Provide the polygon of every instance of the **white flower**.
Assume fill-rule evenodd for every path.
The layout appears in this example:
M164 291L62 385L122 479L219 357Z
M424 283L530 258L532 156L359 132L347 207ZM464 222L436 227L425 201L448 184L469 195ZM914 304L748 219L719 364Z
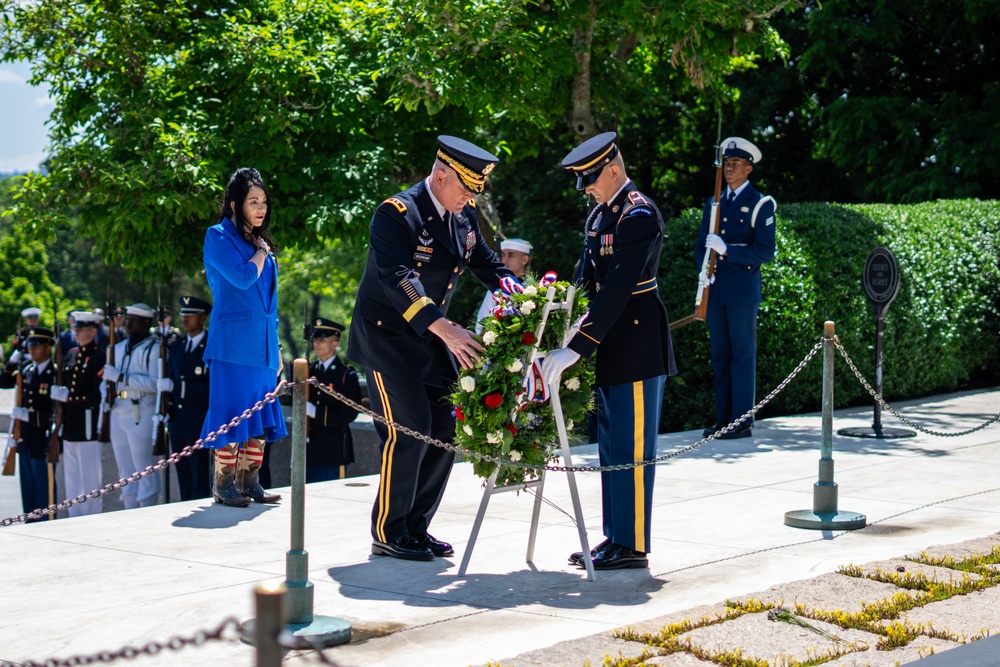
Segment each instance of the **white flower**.
M537 295L538 291L534 285L531 285L524 288L523 295L531 297Z
M510 418L511 422L516 422L518 414L518 409L516 408L511 411Z
M487 434L487 442L490 444L500 444L502 441L502 434L500 430L496 432Z
M530 314L536 307L535 301L526 301L520 305L520 310L521 314L526 315Z
M463 427L463 431L469 436L473 436L473 430L469 424L465 424Z
M537 416L533 413L529 412L525 414L525 418L528 422L532 422L535 421L536 417Z
M492 344L496 341L497 337L496 333L492 331L488 331L483 334L483 343L488 346Z
M511 364L506 367L507 372L516 373L523 369L523 362L519 359L515 359Z
M566 424L566 428L567 432L572 431L572 430L574 426L574 422L570 419Z
M572 377L563 382L566 389L573 390L578 390L580 387L580 381L578 377Z
M516 462L521 460L522 456L520 452L516 450L511 450L509 453L509 457L511 461L515 461Z
M475 389L476 383L474 379L470 376L463 376L460 381L460 385L463 390L471 393Z

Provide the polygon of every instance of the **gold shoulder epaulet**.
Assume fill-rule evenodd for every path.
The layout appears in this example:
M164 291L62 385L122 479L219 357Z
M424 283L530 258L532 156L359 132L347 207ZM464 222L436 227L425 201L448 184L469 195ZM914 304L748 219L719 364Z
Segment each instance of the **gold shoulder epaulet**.
M474 199L470 199L468 202L468 205L473 208L476 208L476 203Z
M384 201L383 204L390 204L400 213L404 215L407 209L405 204L400 200L396 198L389 198Z

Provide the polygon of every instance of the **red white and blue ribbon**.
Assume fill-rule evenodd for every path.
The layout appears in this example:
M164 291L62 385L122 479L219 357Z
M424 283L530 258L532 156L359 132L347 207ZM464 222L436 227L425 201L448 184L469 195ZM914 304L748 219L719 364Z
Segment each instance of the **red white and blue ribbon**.
M526 398L535 403L543 403L551 398L549 388L543 377L541 370L542 358L534 360L525 378L525 384Z
M525 290L524 289L520 282L515 278L511 276L504 276L500 281L500 289L504 291L506 294L521 293Z
M552 271L547 271L539 281L539 286L545 288L556 282L557 278L556 272Z

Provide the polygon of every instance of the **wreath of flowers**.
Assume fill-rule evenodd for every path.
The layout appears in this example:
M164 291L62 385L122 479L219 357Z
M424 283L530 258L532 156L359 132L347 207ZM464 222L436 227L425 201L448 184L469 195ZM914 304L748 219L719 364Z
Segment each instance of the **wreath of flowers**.
M564 301L571 283L555 280L554 274L547 274L540 285L529 275L523 293L506 294L499 289L494 295L497 305L484 320L480 339L486 351L474 368L462 370L452 395L456 425L456 444L475 452L526 463L544 465L557 457L558 432L550 401L537 402L525 392L525 376L532 371L529 362L536 343L540 352L560 348L566 321L576 322L586 314L587 300L580 291L574 298L572 313L561 310L549 313L542 341L536 341L536 332L541 321L548 286L555 288L554 302ZM571 433L574 423L583 423L591 407L594 372L592 359L582 359L562 372L559 394L567 431ZM535 472L521 467L501 466L496 479L496 485L521 484L536 476ZM489 479L496 464L474 459L473 465L476 475Z

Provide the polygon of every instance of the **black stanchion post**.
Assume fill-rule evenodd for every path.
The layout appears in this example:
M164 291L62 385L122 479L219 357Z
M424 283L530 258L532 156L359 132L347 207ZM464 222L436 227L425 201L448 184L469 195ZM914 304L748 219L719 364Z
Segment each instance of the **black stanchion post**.
M833 441L833 416L834 398L835 324L831 320L824 323L824 334L822 394L822 441L818 480L813 489L813 509L786 512L784 523L791 527L826 530L852 530L866 526L866 515L838 510L838 485L834 480Z

